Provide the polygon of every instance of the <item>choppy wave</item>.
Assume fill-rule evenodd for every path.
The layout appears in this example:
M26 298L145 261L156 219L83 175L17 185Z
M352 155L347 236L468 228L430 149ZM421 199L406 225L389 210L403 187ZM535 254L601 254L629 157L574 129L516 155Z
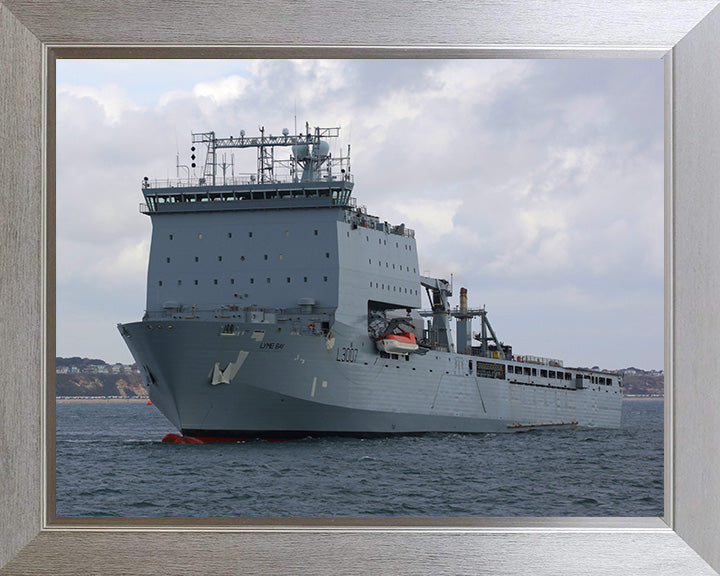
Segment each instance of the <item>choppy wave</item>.
M663 512L663 402L629 402L624 404L622 430L570 430L492 435L431 434L422 436L369 439L335 438L306 439L282 443L251 442L194 446L163 444L159 440L173 429L154 407L141 404L64 403L57 406L56 489L58 516L557 516L661 516Z

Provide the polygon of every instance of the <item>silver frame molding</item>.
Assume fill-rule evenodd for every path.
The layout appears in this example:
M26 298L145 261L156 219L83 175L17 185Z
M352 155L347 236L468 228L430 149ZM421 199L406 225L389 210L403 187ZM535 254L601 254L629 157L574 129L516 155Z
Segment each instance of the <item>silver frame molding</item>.
M720 387L716 386L720 340L715 334L720 323L720 228L715 221L720 205L716 190L720 175L720 11L717 0L619 0L615 2L533 0L368 1L304 2L233 0L150 2L143 0L0 0L0 366L0 574L385 574L554 574L713 575L720 567L720 410ZM56 518L54 514L54 375L51 369L54 357L55 215L55 96L54 75L56 58L290 57L447 58L567 57L664 58L666 75L665 224L665 514L663 518L396 518L326 519Z

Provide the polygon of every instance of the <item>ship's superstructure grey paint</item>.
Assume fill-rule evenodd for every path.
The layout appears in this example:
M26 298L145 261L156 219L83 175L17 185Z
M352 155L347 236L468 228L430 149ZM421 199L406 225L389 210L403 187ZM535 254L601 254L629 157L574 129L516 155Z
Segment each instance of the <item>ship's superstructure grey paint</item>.
M618 374L565 367L557 360L514 355L511 347L499 341L483 309L468 309L466 291L462 291L460 308L452 311L449 302L453 287L445 280L420 276L414 232L403 224L393 225L356 207L348 157L332 158L325 140L337 136L337 129L308 129L304 134L219 140L212 132L194 136L209 148L202 180L143 184L143 211L154 220L144 320L118 327L143 372L152 401L184 435L206 438L244 437L289 437L313 434L377 434L439 432L508 432L539 427L620 426L621 380ZM217 147L257 147L259 172L249 178L219 178L215 161ZM377 340L414 332L420 346L394 354L379 350ZM277 178L275 147L292 147L287 180ZM472 343L472 318L480 316L479 347ZM430 299L431 311L419 311L424 291ZM451 338L450 318L457 318L459 338Z

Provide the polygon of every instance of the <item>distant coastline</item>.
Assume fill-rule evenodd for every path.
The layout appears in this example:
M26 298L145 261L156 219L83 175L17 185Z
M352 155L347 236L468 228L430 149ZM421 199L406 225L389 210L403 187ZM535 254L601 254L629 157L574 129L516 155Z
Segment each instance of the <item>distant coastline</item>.
M100 359L74 357L68 358L56 357L55 392L58 401L113 401L124 400L147 401L147 389L141 373L136 364L126 365L117 363L110 365ZM615 371L623 376L623 400L662 400L664 395L664 375L662 370L644 370L632 367Z

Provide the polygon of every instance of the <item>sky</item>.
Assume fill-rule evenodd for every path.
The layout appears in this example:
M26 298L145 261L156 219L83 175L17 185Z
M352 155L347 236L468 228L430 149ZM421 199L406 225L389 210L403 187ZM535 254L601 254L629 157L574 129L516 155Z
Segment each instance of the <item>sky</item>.
M176 178L176 157L190 165L191 132L215 131L218 137L259 134L259 125L271 134L304 126L340 127L341 149L351 144L355 199L371 213L393 224L403 223L415 230L421 274L453 280L452 306L458 304L460 287L467 287L470 308L485 306L496 334L517 353L563 359L566 366L656 369L663 368L663 65L662 60L58 60L57 65L57 185L56 354L128 363L133 361L115 325L143 318L151 219L140 212L142 178ZM238 154L234 158L236 173L254 170L256 159Z

